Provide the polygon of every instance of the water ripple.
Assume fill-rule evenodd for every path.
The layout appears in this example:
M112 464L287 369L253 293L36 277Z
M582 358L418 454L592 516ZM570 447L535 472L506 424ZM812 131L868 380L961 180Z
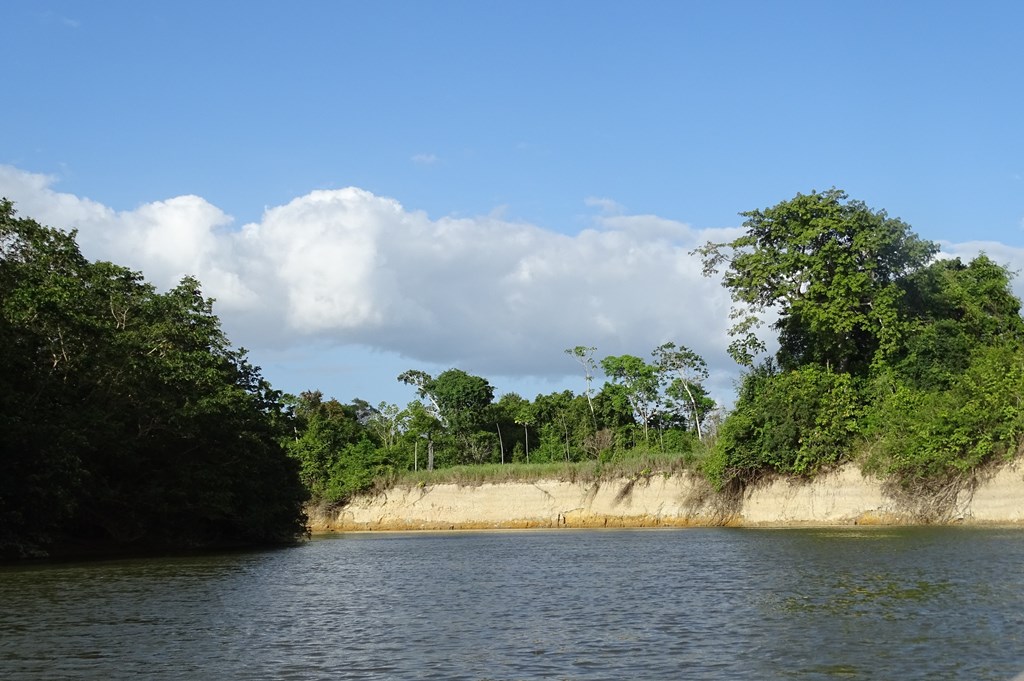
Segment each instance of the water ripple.
M1024 532L947 528L888 530L648 530L345 535L315 540L292 550L196 557L0 568L0 678L295 679L698 679L1009 679L1024 666L1024 574Z

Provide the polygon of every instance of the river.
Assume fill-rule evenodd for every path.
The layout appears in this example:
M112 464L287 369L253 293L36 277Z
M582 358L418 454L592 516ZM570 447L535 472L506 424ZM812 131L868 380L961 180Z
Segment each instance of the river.
M290 549L197 556L0 567L0 678L5 679L677 679L725 680L804 679L1010 679L1024 668L1024 529L908 528L766 530L711 529L354 534L321 537Z

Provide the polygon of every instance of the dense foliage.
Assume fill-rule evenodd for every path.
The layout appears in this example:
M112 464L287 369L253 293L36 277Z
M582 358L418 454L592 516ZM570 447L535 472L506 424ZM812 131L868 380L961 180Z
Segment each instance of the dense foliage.
M699 248L709 275L725 264L724 282L735 300L734 356L749 366L764 346L753 332L768 312L774 315L779 345L777 354L747 371L735 406L707 463L707 470L718 483L743 482L769 471L805 475L863 452L866 466L910 486L916 481L954 478L1001 455L1016 453L1024 428L1024 328L1020 301L1011 293L1009 272L982 254L966 265L959 260L935 260L937 245L918 239L905 224L833 190L798 196L766 210L746 213L746 233L734 241Z
M285 446L302 465L302 479L317 500L331 504L340 503L375 484L385 484L402 472L470 465L529 463L536 464L598 462L645 453L661 452L690 453L699 443L693 422L705 423L714 406L700 383L702 360L691 353L686 356L699 367L692 377L672 361L662 367L631 356L606 358L611 364L625 366L645 377L642 388L627 377L605 384L597 394L574 395L570 390L537 396L532 402L512 392L495 401L493 388L486 379L452 368L435 377L417 369L404 372L397 379L413 387L418 398L403 408L384 402L375 408L360 400L345 405L314 390L298 396L294 406L296 430Z
M5 357L0 389L0 555L32 555L56 545L142 549L290 541L304 530L303 502L306 497L294 462L281 447L287 421L281 398L246 359L245 351L231 348L196 280L188 277L170 291L160 294L137 273L107 262L90 262L81 255L74 236L17 216L10 201L0 201L0 339Z

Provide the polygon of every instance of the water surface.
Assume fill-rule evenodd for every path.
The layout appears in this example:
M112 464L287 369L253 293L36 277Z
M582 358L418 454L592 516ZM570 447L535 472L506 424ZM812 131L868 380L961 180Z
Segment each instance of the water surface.
M1024 668L1024 531L954 528L880 529L748 530L727 529L351 534L320 538L293 549L205 556L7 567L0 570L0 679L103 678L196 679L808 679L1009 679Z

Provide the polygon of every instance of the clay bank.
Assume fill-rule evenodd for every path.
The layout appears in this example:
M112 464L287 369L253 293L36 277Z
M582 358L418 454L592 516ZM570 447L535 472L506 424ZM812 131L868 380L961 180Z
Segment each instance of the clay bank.
M751 527L937 523L988 524L1024 524L1024 463L1020 459L933 491L908 493L862 472L852 464L809 480L773 479L734 493L715 492L705 480L695 475L653 475L634 478L579 482L545 480L468 486L445 484L393 489L373 495L359 496L340 509L310 509L310 525L313 532L511 528L559 528L710 526L747 526Z

